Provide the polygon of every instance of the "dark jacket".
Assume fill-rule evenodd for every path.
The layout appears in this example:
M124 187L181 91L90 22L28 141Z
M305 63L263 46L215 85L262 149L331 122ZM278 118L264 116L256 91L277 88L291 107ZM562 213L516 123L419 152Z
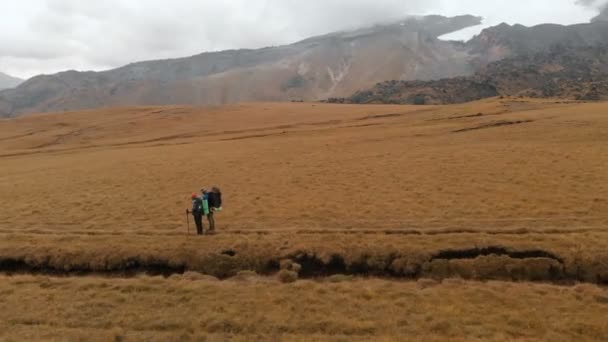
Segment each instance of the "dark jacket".
M192 200L192 214L195 215L202 215L203 211L203 201L200 197L196 197L198 198Z

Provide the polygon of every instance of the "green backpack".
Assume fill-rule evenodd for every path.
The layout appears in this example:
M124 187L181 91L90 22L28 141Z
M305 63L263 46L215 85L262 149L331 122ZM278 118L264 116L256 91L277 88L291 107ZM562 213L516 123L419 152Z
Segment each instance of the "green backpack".
M204 215L209 215L210 211L208 200L204 199L203 200L203 211Z

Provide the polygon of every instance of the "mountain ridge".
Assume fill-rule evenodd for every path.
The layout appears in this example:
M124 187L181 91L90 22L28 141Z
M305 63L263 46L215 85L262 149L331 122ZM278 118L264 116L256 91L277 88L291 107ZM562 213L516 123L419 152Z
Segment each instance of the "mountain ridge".
M68 71L51 75L36 76L14 89L0 92L0 115L9 117L27 113L88 109L109 106L183 104L224 104L248 101L320 100L332 96L346 96L372 84L398 75L404 79L428 79L471 74L473 70L468 62L468 54L461 43L438 40L439 35L480 24L481 17L467 15L449 18L440 16L412 17L399 21L351 31L337 32L302 40L293 44L252 50L231 50L198 54L190 57L132 63L115 69L102 72L84 72Z
M507 78L494 81L491 76L493 71L484 68L496 62L521 59L514 65L501 64L514 73L513 65L528 68L536 62L529 60L530 66L520 64L528 57L555 51L555 47L566 47L565 54L572 49L584 49L608 45L608 23L597 19L591 23L571 25L543 24L531 27L503 24L485 29L467 42L445 41L438 38L444 34L480 24L481 18L469 15L448 18L434 15L422 17L412 17L399 21L348 31L335 32L305 39L292 44L258 49L243 49L201 53L188 57L137 62L103 72L90 72L67 71L51 75L41 75L28 80L15 89L0 91L0 116L10 117L33 112L54 112L116 106L151 105L216 105L256 101L320 101L328 98L339 101L353 101L353 96L361 98L362 91L370 92L374 84L386 84L386 80L400 84L396 92L407 90L407 100L390 98L390 101L420 102L421 96L411 96L415 89L438 88L449 93L456 87L466 87L467 91L460 96L451 93L446 99L440 94L413 94L426 96L425 102L442 101L453 103L504 93ZM589 98L603 98L603 84L598 84L600 91L589 90L590 95L562 90L570 96ZM525 78L532 84L518 86L518 91L533 90L538 86L532 78ZM565 72L566 79L574 73Z

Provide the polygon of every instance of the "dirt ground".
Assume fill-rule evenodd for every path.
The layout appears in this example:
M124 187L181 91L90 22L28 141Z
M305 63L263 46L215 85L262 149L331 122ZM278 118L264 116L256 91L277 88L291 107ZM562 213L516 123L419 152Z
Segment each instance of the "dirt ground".
M28 116L0 122L0 282L0 340L224 340L228 338L278 340L399 340L403 338L424 340L606 340L608 258L608 104L516 99L495 99L456 106L360 106L301 103L247 104L225 107L152 107L107 109L86 112ZM215 185L222 187L225 208L217 217L219 235L199 238L187 235L186 213L192 192ZM298 282L281 284L276 275L285 260L301 266ZM135 276L139 271L168 278ZM242 276L254 271L264 276Z

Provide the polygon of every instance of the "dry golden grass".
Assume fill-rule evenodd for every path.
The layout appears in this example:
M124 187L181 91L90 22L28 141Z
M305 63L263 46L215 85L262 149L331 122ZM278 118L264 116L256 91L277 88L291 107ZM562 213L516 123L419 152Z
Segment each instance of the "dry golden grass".
M190 277L118 279L94 278L56 278L20 276L0 278L0 339L8 341L38 340L135 341L241 340L364 341L412 340L417 341L485 341L489 340L606 341L608 333L605 319L608 315L608 290L589 285L565 287L494 282L480 283L451 280L441 283L425 280L408 283L362 279L323 282L303 281L285 285L275 280L255 277L219 282L211 279L195 280Z
M255 104L213 108L165 107L126 108L51 115L36 115L0 122L0 191L6 199L0 207L0 249L23 249L23 244L10 242L14 236L38 246L50 246L38 258L57 254L51 246L67 247L60 241L83 241L82 236L105 236L105 243L85 247L100 256L112 255L111 247L128 245L133 255L186 233L185 208L189 206L189 194L204 185L220 184L223 188L226 210L217 216L220 232L236 242L247 243L246 233L282 234L266 241L297 240L305 250L319 233L349 233L344 237L322 237L328 251L342 248L331 242L339 240L346 250L363 237L372 246L381 246L384 233L428 234L428 254L441 248L460 248L463 242L498 234L494 244L508 246L537 232L530 247L539 246L539 240L553 241L552 234L568 245L566 249L556 245L542 245L568 259L576 249L596 256L605 248L608 218L608 143L608 118L604 114L608 104L559 103L505 99L454 106L358 106L315 104ZM457 239L446 234L452 243L447 246L437 243L442 233L470 233ZM390 235L390 239L406 249L411 235Z
M37 277L20 275L0 278L0 340L115 339L184 340L206 335L210 340L293 339L393 340L406 338L424 340L606 340L606 290L588 284L569 287L519 283L472 283L448 278L487 280L608 283L608 115L608 104L559 103L505 99L454 106L357 106L314 104L251 104L218 108L146 107L24 117L0 122L0 269L6 271L117 277L142 272L174 274L170 279L152 278ZM217 218L219 235L210 237L186 236L185 212L192 191L218 183L224 192L225 209ZM282 265L301 279L290 285L256 276L254 272L277 278ZM394 280L354 279L341 273L389 277ZM293 281L294 274L283 272L283 281ZM418 282L402 283L394 278L408 278ZM209 275L231 280L216 282Z
M188 195L203 185L220 184L224 190L227 210L217 218L222 230L357 229L394 229L413 228L423 230L446 228L485 229L603 229L608 221L608 157L606 104L557 104L541 102L489 101L457 106L431 107L395 106L348 106L313 104L262 104L217 108L138 108L28 117L0 122L0 158L2 165L0 191L7 200L0 208L0 229L4 232L45 232L175 234L185 231L184 209L188 206ZM535 121L456 133L460 129L480 127L489 123ZM481 113L486 116L461 117Z

